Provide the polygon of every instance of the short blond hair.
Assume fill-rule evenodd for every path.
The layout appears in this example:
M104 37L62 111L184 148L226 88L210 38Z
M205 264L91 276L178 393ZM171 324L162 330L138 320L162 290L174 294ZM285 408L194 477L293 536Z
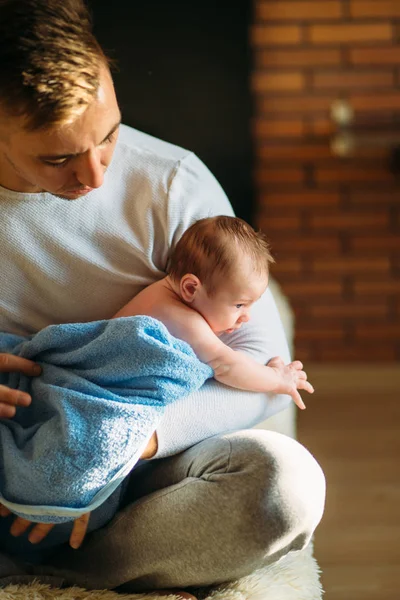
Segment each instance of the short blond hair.
M178 242L170 257L168 268L168 273L174 281L178 281L186 274L190 273L196 275L205 287L210 295L215 293L218 281L222 273L227 277L233 276L239 259L244 256L250 259L253 270L263 276L268 276L270 265L275 262L270 251L270 246L264 233L255 230L246 222L240 218L228 216L216 216L202 219L197 221L188 228Z
M83 112L95 97L98 91L101 65L109 62L93 34L88 10L82 0L0 0L0 106L8 116L24 117L24 127L28 130L35 130L71 122Z

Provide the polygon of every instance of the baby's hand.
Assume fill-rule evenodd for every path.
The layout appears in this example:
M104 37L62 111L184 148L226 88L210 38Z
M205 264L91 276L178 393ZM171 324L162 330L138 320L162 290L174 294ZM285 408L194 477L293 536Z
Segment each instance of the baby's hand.
M307 380L307 375L303 368L303 364L299 361L294 361L286 366L281 357L275 357L268 362L268 366L274 370L278 376L278 385L274 391L277 393L290 395L297 406L301 409L305 409L306 407L298 391L299 389L304 390L310 393L314 393L314 388Z

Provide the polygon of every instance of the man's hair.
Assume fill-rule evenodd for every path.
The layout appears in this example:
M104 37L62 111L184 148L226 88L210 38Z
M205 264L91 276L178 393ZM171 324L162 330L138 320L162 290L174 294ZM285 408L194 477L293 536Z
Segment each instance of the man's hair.
M186 274L190 273L196 275L205 287L210 295L214 294L221 279L221 273L226 278L234 276L238 261L243 257L249 258L254 272L264 276L268 276L270 264L275 262L270 252L270 246L264 234L256 231L247 223L240 218L228 216L218 216L202 219L197 221L188 228L178 242L170 257L168 272L173 281L178 281Z
M8 116L25 116L24 126L28 131L71 122L84 111L96 95L99 85L100 66L109 62L93 34L88 10L82 0L0 0L0 106Z

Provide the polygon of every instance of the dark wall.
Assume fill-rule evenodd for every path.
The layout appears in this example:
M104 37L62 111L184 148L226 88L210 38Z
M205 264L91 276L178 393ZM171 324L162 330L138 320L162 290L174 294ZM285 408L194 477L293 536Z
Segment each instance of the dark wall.
M177 0L152 1L140 0L92 0L90 4L96 35L108 54L118 62L114 78L124 122L136 128L196 152L216 176L228 195L238 215L251 221L253 200L251 176L252 163L250 133L251 108L248 77L249 71L248 29L251 2L244 0L204 0L197 2Z

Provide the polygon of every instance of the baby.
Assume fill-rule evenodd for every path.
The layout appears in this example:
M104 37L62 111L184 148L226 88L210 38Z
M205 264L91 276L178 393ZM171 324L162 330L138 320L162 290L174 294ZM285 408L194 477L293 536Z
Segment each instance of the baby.
M115 318L139 315L148 315L162 322L172 335L187 342L201 361L208 364L214 371L214 379L226 385L243 390L259 392L271 392L290 395L299 408L305 408L298 390L314 391L299 360L286 365L280 357L271 358L267 366L259 364L246 355L229 347L220 340L219 336L224 333L231 334L249 320L251 307L264 293L268 285L269 265L274 262L264 235L239 218L227 216L204 218L196 222L183 234L171 255L167 277L149 286L137 295L116 314Z

